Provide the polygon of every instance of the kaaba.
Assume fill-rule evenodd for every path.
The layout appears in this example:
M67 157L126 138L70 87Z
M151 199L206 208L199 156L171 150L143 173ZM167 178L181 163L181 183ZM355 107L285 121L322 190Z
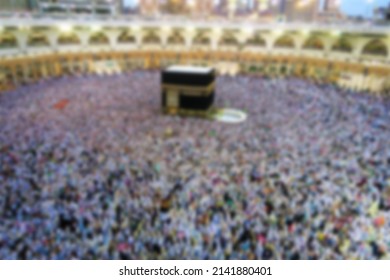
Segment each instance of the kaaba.
M162 104L163 112L169 114L192 115L206 116L214 103L215 89L215 71L213 68L188 66L172 66L162 70Z

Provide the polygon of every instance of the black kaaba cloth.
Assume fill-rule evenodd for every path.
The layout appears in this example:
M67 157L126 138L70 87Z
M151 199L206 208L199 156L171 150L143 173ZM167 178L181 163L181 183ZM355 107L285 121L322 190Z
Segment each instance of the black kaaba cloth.
M162 107L165 112L174 114L179 113L192 113L206 112L213 106L215 91L215 69L205 67L183 66L172 66L162 71Z

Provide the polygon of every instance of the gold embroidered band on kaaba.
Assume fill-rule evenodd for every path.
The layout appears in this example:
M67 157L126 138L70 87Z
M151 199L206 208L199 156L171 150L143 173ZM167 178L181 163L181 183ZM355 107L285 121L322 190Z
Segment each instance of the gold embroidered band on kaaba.
M207 86L192 86L173 84L162 84L162 88L167 91L172 90L180 92L180 94L190 96L210 95L211 94L215 91L215 82L214 82Z

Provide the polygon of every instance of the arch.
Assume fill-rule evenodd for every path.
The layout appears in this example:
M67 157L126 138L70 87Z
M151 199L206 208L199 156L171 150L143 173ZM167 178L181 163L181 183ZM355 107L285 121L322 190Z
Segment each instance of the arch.
M284 48L295 48L295 43L292 37L288 35L285 35L278 38L275 43L275 47Z
M58 44L61 45L65 46L68 45L80 45L81 43L79 37L74 33L70 33L68 34L61 34L58 38Z
M177 45L183 45L185 44L185 40L183 36L178 32L175 32L169 36L168 39L168 44Z
M322 50L324 49L324 45L323 40L316 36L311 36L313 37L308 38L305 42L303 46L304 49L315 50Z
M8 33L2 33L0 36L0 49L6 49L13 48L17 48L17 40L15 36L11 33L7 32Z
M234 35L234 34L229 32L225 32L220 39L219 42L220 45L224 45L235 46L239 45L239 43L237 39Z
M336 51L346 53L351 53L353 48L352 49L352 44L350 42L347 38L340 38L332 47L332 51Z
M194 38L193 43L195 45L210 45L211 43L211 41L208 35L203 32L199 32Z
M388 50L386 44L381 40L379 39L375 39L367 43L363 49L362 54L365 55L383 56L387 56L388 52Z
M106 15L111 14L111 11L109 7L105 6L95 6L95 10L94 10L96 14L101 15Z
M143 39L143 43L146 44L161 44L161 38L155 33L157 32L150 32L146 34Z
M93 11L93 7L86 5L75 5L71 10L72 12L81 14L86 13L84 14L92 13Z
M99 32L92 34L89 40L89 44L92 45L107 45L109 44L109 40L106 34L102 32Z
M266 42L262 36L258 34L255 34L255 35L248 39L247 41L247 45L251 46L260 47L264 47L266 46Z
M66 8L60 5L52 5L48 7L43 7L43 11L47 13L66 13Z
M118 43L122 44L131 43L135 43L136 41L136 40L135 36L127 31L125 31L121 33L118 38Z
M41 32L37 32L35 33L29 34L27 44L30 47L45 47L50 46L50 44L46 34L45 34Z

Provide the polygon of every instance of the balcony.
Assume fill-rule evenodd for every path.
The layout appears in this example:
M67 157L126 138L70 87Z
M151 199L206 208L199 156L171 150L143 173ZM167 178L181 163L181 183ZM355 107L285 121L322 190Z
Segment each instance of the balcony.
M99 14L114 15L117 9L115 3L104 1L89 1L81 0L77 1L73 0L74 1L63 1L59 2L45 1L40 1L38 5L39 5L40 14L46 16L59 16L64 14L69 15L101 15Z

